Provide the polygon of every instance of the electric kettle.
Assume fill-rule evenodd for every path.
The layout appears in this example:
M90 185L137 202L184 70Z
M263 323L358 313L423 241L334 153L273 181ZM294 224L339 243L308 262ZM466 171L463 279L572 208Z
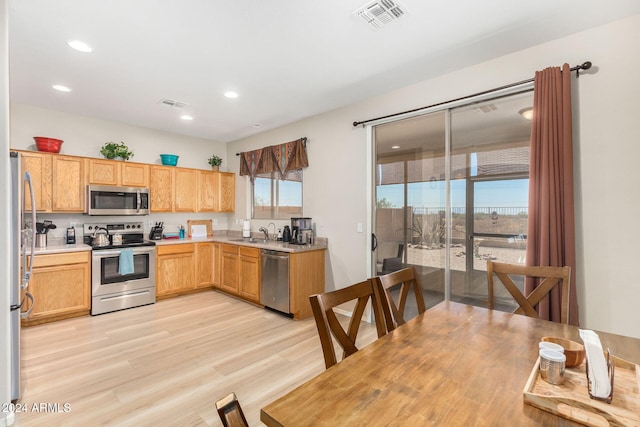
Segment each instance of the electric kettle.
M284 226L282 241L283 239L283 242L291 242L291 234L290 227L287 225Z

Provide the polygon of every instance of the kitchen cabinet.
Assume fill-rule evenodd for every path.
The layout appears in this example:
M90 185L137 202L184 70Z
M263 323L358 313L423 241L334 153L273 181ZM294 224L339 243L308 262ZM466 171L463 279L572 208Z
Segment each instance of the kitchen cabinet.
M227 172L207 171L198 171L198 206L197 210L200 212L233 212L235 209L235 174Z
M220 289L237 296L239 292L239 245L232 245L223 243L221 246L221 276Z
M196 288L195 276L196 264L195 244L189 243L190 244L157 245L156 280L156 297L160 298L192 291Z
M221 280L221 243L215 242L211 245L213 245L213 285L218 288L220 288Z
M150 176L151 204L150 208L152 212L196 212L197 204L197 194L198 170L194 169L170 167L171 166L152 166L150 170Z
M213 242L201 242L195 244L196 260L196 288L206 288L211 287L214 283L214 273L215 267L214 260L215 248Z
M38 152L21 152L23 169L30 173L34 187L36 210L42 212L85 212L85 171L84 158ZM30 209L31 200L27 200L25 205Z
M197 170L193 169L179 168L174 168L175 181L174 200L174 212L195 212L197 204Z
M295 319L303 319L313 315L309 300L309 296L325 292L325 249L312 251L296 252L290 254L289 266L290 292L290 311L293 315Z
M217 212L234 212L235 208L235 174L228 172L218 172L219 176L218 189L218 199Z
M79 157L53 155L52 162L52 212L85 212L85 192L84 159Z
M87 159L88 179L88 184L135 187L149 187L149 165L115 160L101 159Z
M34 297L35 302L30 317L21 321L26 326L90 314L91 304L91 268L90 264L91 256L91 251L51 254L44 254L33 257L33 271L28 290Z
M29 172L31 176L35 199L36 211L50 211L51 205L51 155L35 152L21 152L22 158L22 169ZM25 198L25 205L27 210L31 210L31 199Z
M258 303L260 302L260 249L242 246L239 247L239 295L243 298Z
M173 169L172 167L157 166L150 166L150 208L151 212L171 212L173 208L174 180Z

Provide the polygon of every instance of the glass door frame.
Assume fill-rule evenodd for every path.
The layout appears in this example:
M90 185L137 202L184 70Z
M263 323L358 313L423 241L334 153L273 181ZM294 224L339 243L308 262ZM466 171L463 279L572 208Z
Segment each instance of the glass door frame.
M446 221L445 264L445 301L451 301L451 287L450 250L452 217L451 204L451 151L452 147L451 134L451 109L489 100L531 91L533 90L533 80L510 87L438 104L419 110L408 113L382 119L363 124L366 136L366 155L368 159L366 171L366 176L369 187L366 192L367 214L368 220L366 226L367 237L366 241L367 261L367 270L373 278L377 275L373 235L376 229L376 201L374 196L376 192L375 171L377 158L375 145L374 128L379 125L422 115L443 111L445 112L445 214Z

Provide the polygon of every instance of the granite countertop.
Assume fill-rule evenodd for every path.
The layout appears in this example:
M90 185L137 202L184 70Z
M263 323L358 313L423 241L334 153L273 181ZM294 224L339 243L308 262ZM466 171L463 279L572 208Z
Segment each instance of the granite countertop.
M91 251L92 247L89 245L81 243L73 244L67 244L60 242L53 242L45 247L35 247L34 255L48 254L63 253L78 252L83 251ZM27 254L31 254L30 248L27 248Z
M327 238L316 238L316 242L312 245L299 245L287 243L280 241L276 241L270 240L265 242L262 238L244 239L239 236L229 235L222 235L205 238L168 239L158 240L155 241L157 245L178 244L205 242L213 242L226 243L263 249L267 249L293 253L296 252L303 252L317 250L326 250L328 247Z

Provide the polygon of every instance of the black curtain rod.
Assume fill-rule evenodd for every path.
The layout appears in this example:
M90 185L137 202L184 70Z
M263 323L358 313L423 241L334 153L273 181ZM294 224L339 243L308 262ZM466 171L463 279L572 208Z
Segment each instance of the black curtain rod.
M306 147L307 142L308 142L306 137L303 137L298 139L302 139L303 141L304 146ZM236 153L236 156L239 156L243 153Z
M475 97L487 94L493 92L506 89L528 83L532 82L535 80L532 78L492 89L480 92L470 95L434 104L401 112L379 117L362 121L354 121L353 124L354 127L371 122L389 118L415 112L426 109L436 107L454 102L456 102ZM587 70L591 68L592 64L589 60L579 65L570 68L570 71L576 71L576 77L579 77L579 70Z

